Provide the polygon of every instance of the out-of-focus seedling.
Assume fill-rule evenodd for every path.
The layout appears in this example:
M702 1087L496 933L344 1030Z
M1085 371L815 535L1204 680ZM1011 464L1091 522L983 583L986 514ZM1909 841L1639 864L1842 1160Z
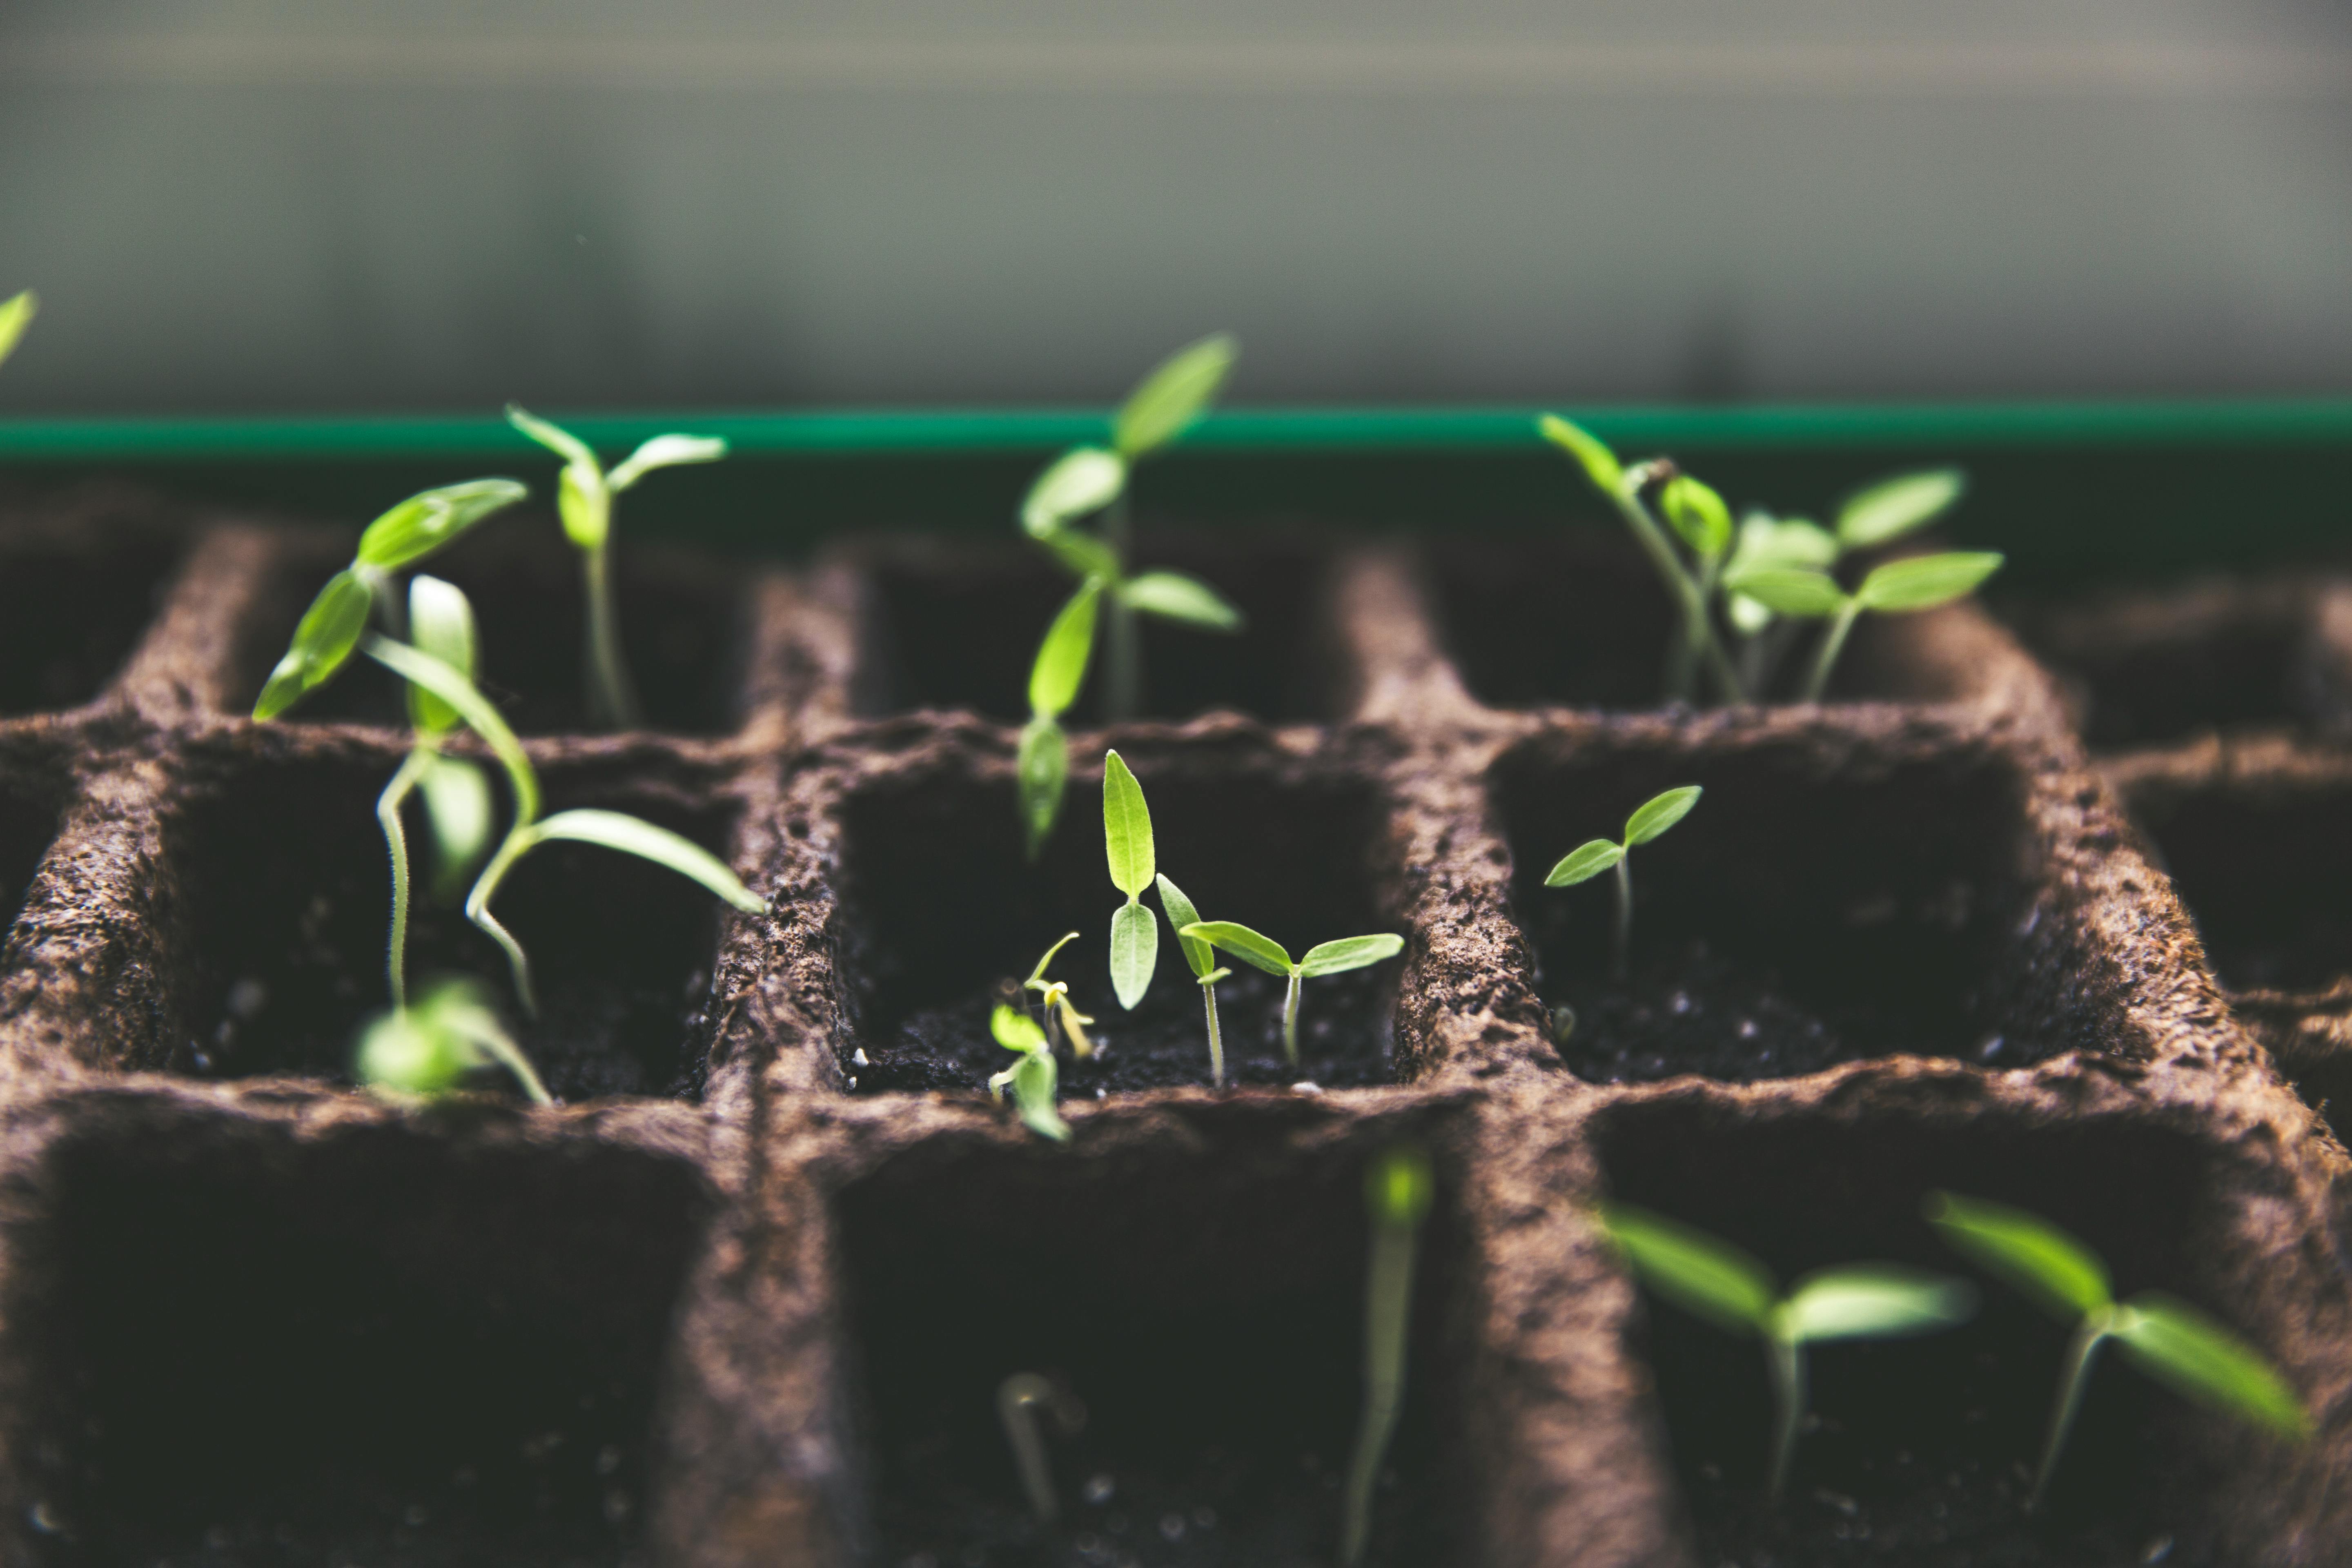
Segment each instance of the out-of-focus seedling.
M1058 613L1042 642L1031 673L1029 688L1031 716L1021 732L1016 767L1020 809L1029 858L1035 860L1058 816L1068 772L1068 743L1059 719L1075 700L1084 682L1090 659L1104 579L1089 576Z
M1344 1491L1340 1557L1344 1568L1358 1568L1369 1542L1373 1492L1379 1468L1394 1431L1403 1394L1412 1294L1418 1233L1433 1200L1433 1182L1427 1153L1412 1145L1399 1145L1383 1152L1366 1172L1366 1194L1370 1230L1365 1315L1364 1401Z
M1621 984L1629 974L1633 896L1629 856L1632 847L1654 840L1680 821L1696 805L1703 792L1702 785L1685 785L1664 791L1636 808L1627 820L1622 842L1593 838L1569 853L1554 866L1545 879L1548 888L1577 885L1612 868L1616 871L1616 912L1612 947L1612 973Z
M1001 1100L1006 1088L1011 1087L1021 1119L1036 1134L1056 1142L1067 1142L1071 1131L1058 1114L1055 1104L1059 1071L1045 1031L1035 1019L1010 1005L998 1004L991 1016L992 1035L1000 1046L1017 1054L1015 1064L987 1080L992 1097Z
M1034 1373L1016 1373L1003 1379L997 1394L998 1412L1033 1513L1042 1526L1051 1529L1058 1521L1058 1500L1037 1415L1041 1409L1050 1414L1065 1436L1077 1431L1084 1425L1084 1407L1045 1377Z
M1115 993L1123 1008L1132 1010L1145 997L1156 968L1159 928L1150 909L1139 902L1140 894L1152 884L1156 875L1156 857L1150 813L1139 783L1116 750L1105 752L1104 821L1109 879L1128 900L1114 913L1110 934L1110 971Z
M1969 1281L1889 1264L1853 1264L1816 1270L1782 1295L1771 1272L1745 1250L1636 1205L1609 1202L1597 1208L1601 1226L1641 1279L1658 1294L1726 1331L1755 1335L1764 1345L1777 1408L1769 1471L1769 1492L1776 1499L1783 1490L1808 1402L1805 1350L1809 1344L1837 1340L1908 1338L1953 1327L1972 1316L1978 1297Z
M608 472L590 447L570 433L511 403L505 411L510 424L566 461L559 480L558 510L567 539L583 553L586 616L585 693L591 721L607 728L631 728L641 721L639 706L623 653L611 580L610 550L614 499L656 468L713 462L728 455L725 439L670 433L652 437Z
M1349 937L1316 945L1294 963L1281 945L1250 928L1233 921L1197 922L1180 930L1179 934L1201 940L1286 982L1282 1024L1283 1040L1287 1063L1295 1068L1298 1064L1297 1037L1299 1000L1303 979L1356 970L1394 956L1403 949L1403 938L1391 933Z
M363 1026L355 1059L360 1080L389 1097L431 1098L458 1088L471 1073L494 1066L509 1071L533 1104L547 1105L553 1101L524 1053L509 1033L478 982L463 976L429 984L412 1005L399 1005L375 1016Z
M1856 620L1863 613L1907 614L1932 609L1969 595L2002 565L2004 558L2000 552L1954 552L1895 560L1872 570L1851 595L1826 571L1767 566L1728 576L1726 585L1782 616L1828 621L1801 700L1808 702L1821 701L1838 658Z
M1163 873L1156 878L1163 910L1172 929L1178 931L1180 947L1202 992L1213 1088L1223 1088L1224 1076L1222 1037L1214 987L1217 982L1230 975L1230 969L1216 964L1213 945L1198 937L1182 934L1199 921L1198 912L1187 896Z
M5 362L16 346L37 311L37 298L32 290L26 289L0 303L0 362Z
M1041 957L1031 974L1024 983L1024 990L1039 994L1040 1009L1049 1050L1056 1019L1070 1041L1073 1056L1081 1060L1092 1055L1095 1047L1084 1030L1096 1020L1078 1012L1069 998L1067 983L1045 979L1045 970L1059 951L1081 933L1073 931L1053 944Z
M2112 1339L2143 1371L2200 1404L2299 1440L2307 1438L2311 1426L2303 1406L2271 1363L2251 1346L2201 1311L2160 1291L2146 1291L2120 1303L2114 1299L2108 1272L2102 1260L2075 1237L2032 1213L1988 1201L1940 1192L1929 1194L1924 1213L1950 1246L2073 1329L2028 1508L2039 1509L2076 1415L2099 1348Z

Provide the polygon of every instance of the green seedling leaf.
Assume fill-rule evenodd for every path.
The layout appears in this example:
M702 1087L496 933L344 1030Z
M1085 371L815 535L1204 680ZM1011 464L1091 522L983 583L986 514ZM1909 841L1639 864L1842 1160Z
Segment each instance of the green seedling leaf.
M1948 552L1893 562L1871 571L1855 594L1863 607L1879 613L1910 613L1936 607L1968 595L2001 566L2004 558L2000 552Z
M418 786L436 850L436 885L446 895L488 850L493 834L493 804L488 779L480 767L467 759L436 755L419 776Z
M1063 455L1039 475L1023 502L1021 515L1024 530L1033 537L1045 541L1073 521L1102 509L1118 497L1126 483L1127 465L1118 454L1095 447L1076 447Z
M1729 1331L1760 1334L1766 1331L1778 1294L1773 1278L1761 1263L1748 1253L1697 1230L1636 1205L1611 1202L1599 1206L1598 1215L1606 1234L1646 1284L1680 1306Z
M1426 1152L1414 1145L1401 1144L1384 1151L1366 1170L1367 1209L1375 1225L1395 1227L1417 1227L1433 1204L1434 1185L1431 1163Z
M442 982L426 990L415 1005L378 1016L362 1032L356 1064L360 1078L373 1088L397 1096L433 1096L453 1089L472 1070L493 1065L507 1068L535 1104L554 1103L527 1058L474 981L462 979Z
M1871 549L1889 542L1926 525L1955 504L1965 489L1965 478L1958 470L1947 468L1898 476L1867 487L1848 499L1840 510L1836 524L1837 540L1848 551Z
M1799 618L1821 618L1835 616L1843 610L1848 598L1833 578L1822 572L1777 567L1766 567L1727 574L1725 584L1729 591L1751 598L1776 614Z
M1053 717L1038 712L1025 724L1021 733L1016 761L1017 784L1029 858L1034 859L1056 821L1066 786L1068 749L1066 734Z
M559 516L568 541L583 552L593 552L604 546L610 537L612 507L610 489L603 475L593 467L568 465L559 474L557 502Z
M442 580L420 574L411 581L409 605L411 644L472 679L476 672L476 628L470 604L461 590ZM407 687L412 723L423 735L438 737L460 722L457 710L419 686Z
M1621 844L1597 838L1587 842L1562 858L1546 877L1547 887L1572 886L1583 882L1614 868L1624 858L1625 850Z
M1663 488L1660 502L1667 521L1688 547L1703 560L1721 555L1732 542L1733 525L1729 509L1717 491L1689 475L1677 475Z
M605 477L608 489L614 493L627 490L646 474L662 468L709 463L722 459L730 453L729 442L722 438L667 433L648 439Z
M288 650L271 672L257 701L252 716L260 721L275 719L305 695L328 682L341 669L364 632L373 599L368 582L359 572L348 568L330 580L302 616Z
M1117 590L1122 602L1135 610L1214 631L1232 632L1241 629L1243 615L1203 583L1176 573L1157 571L1141 574L1129 579Z
M1208 978L1215 970L1214 950L1211 944L1198 937L1183 934L1188 927L1200 923L1197 910L1187 896L1163 873L1156 878L1162 909L1171 929L1179 932L1180 947L1196 978Z
M464 675L441 661L409 646L370 633L362 642L363 651L404 679L425 687L452 706L492 751L509 774L518 797L515 804L518 821L528 824L538 818L539 800L535 773L520 742L504 719Z
M2221 1325L2187 1303L2154 1291L2142 1293L2118 1312L2110 1331L2135 1362L2184 1395L2227 1414L2236 1415L2297 1439L2308 1436L2311 1423L2300 1402L2265 1358Z
M1007 1049L1018 1052L1044 1052L1049 1048L1044 1028L1028 1014L1008 1005L997 1004L991 1016L991 1033L997 1043Z
M1626 848L1654 840L1682 820L1697 803L1703 793L1702 785L1686 785L1670 789L1656 795L1638 807L1627 820L1623 842Z
M1887 1338L1923 1334L1963 1322L1974 1313L1978 1294L1968 1281L1891 1264L1849 1266L1822 1270L1799 1282L1778 1309L1780 1331L1799 1343L1859 1337Z
M1742 595L1728 595L1727 605L1728 617L1736 630L1746 636L1753 636L1768 627L1774 619L1774 613L1760 602Z
M32 290L26 289L0 303L0 362L5 362L16 348L37 313L37 299Z
M1401 952L1404 944L1403 937L1393 934L1375 934L1341 939L1318 944L1304 952L1297 967L1303 976L1313 977L1345 972L1378 963Z
M1051 1052L1025 1053L1012 1069L1014 1096L1023 1121L1032 1131L1055 1142L1068 1142L1072 1131L1058 1113L1055 1102L1059 1068Z
M496 513L525 500L528 488L509 479L483 479L426 490L402 501L380 516L362 532L354 565L394 572L420 562Z
M646 859L694 880L746 914L764 910L765 902L747 889L724 862L683 836L633 816L607 810L577 809L558 813L536 823L530 832L535 841L566 840L593 844Z
M580 466L601 473L601 467L592 448L580 439L557 425L531 415L519 405L509 403L504 411L509 423L534 441L565 459L567 466Z
M1043 953L1024 984L1024 988L1043 991L1048 988L1045 977L1047 969L1055 956L1066 945L1079 937L1079 931L1072 931L1055 942Z
M1029 700L1034 714L1055 719L1071 706L1084 682L1095 638L1098 604L1104 584L1101 577L1089 577L1056 615L1040 647L1030 679Z
M1145 996L1157 968L1158 924L1150 908L1131 901L1115 910L1110 934L1110 972L1115 994L1123 1008L1132 1010Z
M1577 425L1557 415L1544 414L1537 423L1542 437L1564 449L1579 461L1595 488L1613 496L1622 487L1625 472L1618 458L1606 445Z
M1742 521L1738 543L1727 566L1727 579L1747 572L1767 569L1824 569L1835 563L1841 552L1836 538L1817 524L1802 519L1778 520L1763 512L1752 512Z
M1269 973L1287 978L1295 969L1285 948L1246 926L1233 921L1206 921L1180 929L1180 935L1194 936Z
M1157 870L1150 819L1139 784L1117 751L1108 751L1105 759L1104 813L1107 854L1110 877L1115 886L1132 901L1152 884Z
M1237 344L1230 334L1218 333L1180 350L1150 373L1130 395L1116 418L1114 444L1119 453L1131 460L1174 440L1200 416L1217 395L1237 355Z
M1931 1194L1924 1207L1926 1216L1954 1248L2069 1324L2112 1303L2110 1279L2102 1261L2076 1238L2032 1213L2001 1205L1942 1192Z
M1044 536L1040 542L1075 576L1080 579L1099 578L1108 583L1118 580L1122 567L1117 552L1094 535L1075 528L1066 528Z

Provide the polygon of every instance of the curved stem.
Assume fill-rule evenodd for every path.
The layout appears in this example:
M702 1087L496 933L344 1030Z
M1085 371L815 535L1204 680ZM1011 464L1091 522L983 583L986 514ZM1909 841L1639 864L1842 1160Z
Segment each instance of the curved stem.
M1848 598L1823 637L1802 699L1807 703L1822 702L1832 670L1862 608L1858 599Z
M1295 1069L1298 1065L1297 1026L1303 973L1295 967L1289 972L1283 1013L1283 1042L1288 1064Z
M2080 1407L2096 1351L2106 1336L2112 1319L2111 1310L2102 1309L2085 1316L2070 1342L2027 1510L2037 1512L2044 1498L2058 1458Z
M1639 498L1639 470L1629 470L1627 481L1612 493L1612 499L1659 572L1682 616L1684 639L1696 655L1693 663L1703 659L1729 703L1744 700L1739 679L1714 632L1706 603L1663 530ZM1683 673L1681 689L1669 688L1667 698L1688 700L1695 695L1690 671Z
M1396 1425L1403 1390L1417 1227L1410 1224L1381 1224L1374 1227L1369 1268L1365 1325L1365 1403L1346 1482L1340 1560L1346 1568L1360 1564L1369 1540L1372 1496L1381 1462Z
M410 872L401 811L405 800L432 762L433 752L421 743L409 752L378 799L376 814L388 847L392 880L392 905L387 952L387 977L392 1005L396 1009L405 1008L404 956L410 900Z
M1767 1333L1767 1352L1777 1407L1769 1485L1769 1495L1777 1500L1785 1488L1806 1405L1806 1373L1802 1348L1796 1341L1776 1329Z
M632 728L640 722L639 708L622 652L617 617L613 599L609 539L585 553L585 570L587 624L588 705L592 719L610 729Z
M1615 865L1616 899L1612 946L1612 971L1615 981L1622 984L1628 980L1630 969L1630 937L1633 910L1633 887L1630 876L1630 850Z
M1223 1088L1224 1075L1223 1059L1219 1016L1216 1003L1213 982L1203 980L1201 984L1205 1010L1208 1044L1213 1073L1213 1087Z
M1036 1415L1037 1407L1052 1400L1052 1389L1045 1379L1034 1373L1016 1373L1004 1379L998 1391L999 1415L1033 1511L1042 1524L1052 1526L1057 1519L1058 1508L1049 1464Z
M518 822L470 890L464 909L467 919L497 942L508 956L520 1005L527 1016L537 1018L538 1011L528 955L511 933L489 913L488 905L504 877L529 849L539 841L527 823Z

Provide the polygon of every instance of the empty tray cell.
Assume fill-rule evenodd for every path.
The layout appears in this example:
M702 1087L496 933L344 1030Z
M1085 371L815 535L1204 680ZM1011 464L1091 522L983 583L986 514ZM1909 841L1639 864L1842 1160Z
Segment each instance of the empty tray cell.
M4 935L23 907L40 863L58 832L60 803L58 784L44 769L31 763L0 763L0 938Z
M241 763L169 808L166 853L174 870L173 990L184 1041L165 1066L201 1077L289 1074L346 1080L362 1021L388 1005L385 965L390 892L388 852L374 814L377 796L400 759L393 747L304 748L289 756ZM518 1014L506 959L489 937L463 918L464 885L440 895L432 887L431 843L420 811L413 806L405 825L416 880L406 954L412 989L443 974L472 974L485 983L554 1095L568 1100L614 1094L698 1094L708 1033L702 1010L725 906L698 885L645 860L600 847L558 841L531 851L503 884L492 910L530 953L542 1015L533 1021ZM724 857L731 818L724 806L695 804L692 787L588 764L541 768L549 812L582 805L624 810L692 837ZM495 785L501 825L508 808L502 779Z
M0 716L65 710L97 698L126 661L160 605L167 579L184 549L184 538L163 528L130 524L102 495L85 502L62 501L15 526L0 526Z
M1077 584L1036 546L929 540L866 555L868 585L855 700L861 712L884 714L921 709L968 710L1003 721L1028 718L1028 675L1045 630ZM1139 569L1181 571L1209 584L1244 616L1241 631L1228 635L1149 616L1140 616L1144 717L1181 719L1222 708L1276 721L1328 717L1327 632L1319 610L1319 562L1302 545L1145 534L1136 551ZM1071 713L1075 722L1102 719L1108 654L1108 624L1100 628L1087 682Z
M478 683L520 733L589 732L582 557L564 544L552 519L496 520L417 569L457 584L471 599L478 624ZM614 545L614 585L624 656L648 730L691 735L726 734L740 722L751 624L741 573L679 552L632 547L625 541ZM387 671L361 658L331 685L307 697L289 716L295 720L406 725L402 685ZM298 576L254 626L244 690L256 696L308 603L340 562ZM544 539L520 539L499 530L545 531Z
M1098 769L1073 777L1057 830L1035 866L1025 861L1009 766L948 742L931 761L867 783L844 804L839 944L845 1006L855 1025L842 1067L862 1090L982 1088L1010 1059L988 1031L993 1003L1016 988L1055 939L1078 931L1050 970L1096 1023L1097 1055L1063 1065L1064 1097L1211 1081L1202 996L1152 890L1143 895L1160 932L1156 975L1140 1006L1121 1010L1107 973L1110 917L1124 901L1107 872ZM1370 786L1265 753L1221 762L1171 752L1159 757L1127 752L1148 796L1160 868L1209 920L1240 920L1298 954L1319 942L1397 929L1374 892L1370 860L1383 835ZM1217 990L1229 1083L1347 1086L1390 1081L1394 1073L1391 1031L1399 961L1305 981L1299 1016L1300 1065L1287 1064L1281 1047L1282 981L1235 960Z
M1557 1048L1577 1074L1598 1082L1637 1081L1688 1073L1735 1080L1790 1077L1864 1058L1907 1052L2011 1067L2051 1053L2067 1035L2057 1020L2013 1014L2027 951L2017 938L2032 861L2021 771L2005 753L1956 739L1912 745L1843 730L1790 727L1684 745L1656 734L1544 736L1503 758L1493 777L1514 859L1514 913L1535 947L1537 986L1553 1016ZM1544 886L1552 866L1588 839L1620 837L1632 810L1663 790L1685 784L1706 792L1690 816L1628 858L1633 898L1629 980L1612 977L1616 892L1612 872L1572 887Z
M1748 1250L1787 1288L1817 1268L1887 1261L1972 1279L1981 1293L1974 1319L1956 1329L1915 1339L1818 1344L1808 1352L1812 1424L1800 1436L1785 1497L1775 1506L1764 1498L1773 1406L1760 1343L1723 1331L1645 1291L1633 1334L1652 1370L1700 1562L1933 1565L2270 1561L2257 1535L2237 1534L2226 1557L2213 1556L2214 1509L2224 1494L2258 1490L2293 1470L2292 1448L2177 1397L2111 1348L2103 1352L2040 1518L2023 1512L2070 1331L1948 1247L1921 1216L1923 1198L1938 1188L2023 1207L2074 1233L2105 1258L2120 1298L2160 1288L2246 1331L2270 1318L2268 1280L2224 1272L2222 1231L2232 1210L2220 1159L2178 1132L2106 1117L2056 1122L1989 1102L1916 1115L1901 1085L1876 1101L1853 1097L1833 1114L1690 1098L1626 1103L1603 1113L1597 1142L1609 1192Z
M312 1568L636 1563L663 1342L699 1229L705 1193L691 1165L627 1148L352 1124L319 1132L126 1097L80 1108L80 1124L46 1155L41 1212L13 1223L11 1236L12 1452L37 1458L15 1478L46 1562L95 1568Z
M1342 1482L1361 1405L1367 1241L1362 1169L1386 1138L1368 1123L1344 1138L1228 1108L1191 1120L1182 1137L1094 1121L1075 1152L998 1143L910 1150L842 1193L839 1206L882 1560L1004 1568L1325 1563L1334 1559ZM1441 1160L1437 1205L1421 1234L1402 1414L1375 1498L1370 1563L1453 1563L1469 1479L1456 1475L1464 1426L1452 1403L1470 1310L1450 1171ZM1048 1530L1033 1518L997 1411L1003 1380L1025 1372L1046 1379L1067 1403L1074 1431L1043 1418L1061 1520Z

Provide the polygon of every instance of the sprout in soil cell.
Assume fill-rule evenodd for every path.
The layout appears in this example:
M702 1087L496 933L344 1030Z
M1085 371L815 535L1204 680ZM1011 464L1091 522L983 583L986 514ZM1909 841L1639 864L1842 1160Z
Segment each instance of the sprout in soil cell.
M1385 961L1403 950L1403 938L1393 934L1363 935L1323 942L1307 951L1295 963L1278 943L1248 927L1231 921L1198 922L1181 929L1178 935L1194 937L1287 982L1282 1021L1284 1045L1287 1062L1295 1068L1298 1064L1297 1028L1302 979L1341 973Z
M1340 1562L1347 1568L1360 1564L1369 1539L1373 1489L1380 1466L1397 1421L1404 1386L1411 1301L1418 1230L1433 1202L1433 1184L1428 1156L1418 1148L1403 1144L1385 1151L1366 1172L1366 1194L1371 1229L1366 1294L1364 1402L1344 1492Z
M2039 1508L2082 1401L2097 1350L2111 1338L2146 1372L2191 1399L2299 1440L2309 1436L2308 1415L2277 1372L2259 1352L2197 1309L2160 1292L2147 1290L2122 1303L2114 1300L2107 1270L2099 1258L2074 1237L2033 1214L1982 1200L1939 1192L1929 1195L1924 1211L1949 1245L2074 1329L2028 1506Z
M1035 860L1057 817L1067 779L1069 747L1059 719L1076 698L1090 660L1103 580L1090 577L1056 616L1043 640L1031 672L1029 689L1031 715L1020 736L1016 771L1020 805L1029 858Z
M1057 1019L1068 1039L1074 1058L1083 1059L1092 1055L1094 1047L1084 1029L1096 1021L1092 1017L1079 1013L1069 998L1067 983L1046 980L1045 971L1061 949L1081 934L1073 931L1053 944L1042 956L1022 988L1039 994L1043 1027L1050 1051L1055 1026Z
M992 1014L991 1030L997 1043L1018 1056L1015 1064L987 1080L992 1096L1000 1100L1009 1086L1024 1122L1038 1135L1057 1142L1067 1142L1071 1131L1058 1114L1055 1104L1059 1073L1044 1028L1030 1016L1009 1005L998 1004Z
M10 356L30 324L37 310L37 298L28 289L0 302L0 362L4 362Z
M1966 1281L1889 1264L1855 1264L1816 1270L1782 1296L1771 1273L1751 1255L1706 1234L1635 1205L1612 1203L1598 1211L1604 1230L1644 1283L1660 1295L1727 1331L1756 1335L1764 1344L1777 1408L1768 1484L1774 1498L1782 1492L1807 1405L1805 1346L1828 1340L1909 1338L1951 1327L1973 1315L1975 1289Z
M559 480L558 510L567 538L583 553L586 615L585 692L591 721L607 728L630 728L641 721L639 707L622 651L611 580L610 544L614 498L656 468L715 461L727 456L728 443L722 438L670 434L652 437L608 472L587 444L560 427L510 404L505 412L510 424L565 460Z
M1042 1526L1052 1527L1058 1519L1058 1502L1037 1414L1042 1409L1051 1414L1065 1435L1077 1431L1084 1425L1084 1407L1045 1377L1034 1373L1016 1373L1003 1379L997 1394L998 1413L1033 1512Z
M1178 931L1181 949L1202 992L1213 1087L1222 1088L1224 1080L1223 1043L1214 985L1233 972L1216 963L1213 946L1197 937L1183 934L1189 927L1200 923L1198 913L1189 898L1163 873L1157 878L1162 909L1172 929Z
M1132 1010L1144 998L1156 968L1159 928L1150 909L1139 902L1140 894L1155 881L1156 859L1150 816L1139 783L1117 751L1108 751L1105 757L1104 818L1108 861L1111 880L1128 900L1114 914L1110 935L1110 970L1115 993L1123 1008Z
M1696 804L1704 791L1697 785L1685 785L1664 791L1640 805L1627 820L1622 843L1595 838L1563 856L1546 877L1548 888L1577 885L1612 868L1616 871L1616 912L1612 948L1612 973L1622 983L1629 973L1633 896L1629 856L1632 847L1654 840L1680 821Z
M477 981L461 977L425 985L416 1001L377 1015L363 1026L355 1060L362 1082L388 1095L428 1098L457 1089L470 1073L493 1066L507 1069L533 1103L546 1105L553 1102L523 1051L508 1032Z
M1850 595L1827 571L1783 567L1748 569L1728 578L1727 586L1780 616L1798 619L1825 619L1830 623L1822 638L1801 699L1806 702L1821 701L1838 656L1861 613L1907 614L1937 607L1969 595L2004 563L1999 552L1955 552L1905 558L1874 568Z

